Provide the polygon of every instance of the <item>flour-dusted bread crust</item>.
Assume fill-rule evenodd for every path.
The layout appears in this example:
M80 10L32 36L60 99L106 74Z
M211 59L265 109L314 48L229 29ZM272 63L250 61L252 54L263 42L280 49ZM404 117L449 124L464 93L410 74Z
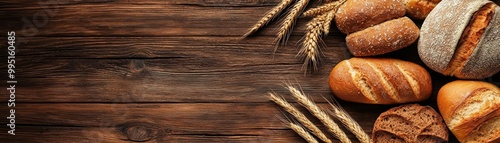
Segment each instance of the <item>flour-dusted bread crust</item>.
M347 0L344 4L340 6L336 14L335 19L336 24L339 30L344 33L347 34L353 33L367 28L381 23L388 20L405 16L405 7L400 0Z
M419 28L415 25L413 21L407 17L403 17L396 19L390 20L374 26L351 34L346 37L346 43L349 50L354 56L370 56L379 55L387 53L401 49L410 45L418 39L419 35Z
M431 95L432 85L429 73L422 67L416 64L409 62L396 59L380 58L350 58L339 63L334 67L329 76L329 84L332 91L337 97L343 100L360 103L377 104L392 104L414 102L425 100Z
M500 42L499 28L500 14L497 5L490 1L484 0L443 0L430 13L425 20L420 30L420 38L418 42L418 53L423 62L430 68L445 75L454 76L464 79L479 79L488 77L500 71L500 51L498 47Z
M441 0L405 0L404 3L406 7L406 13L409 17L420 20L424 20L427 16Z
M377 119L374 125L372 134L372 138L374 143L423 143L421 142L430 143L440 143L448 141L448 131L444 122L440 115L431 107L427 106L423 106L416 104L408 104L392 108L387 111L382 113Z
M484 142L495 143L500 141L500 89L494 85L486 82L478 81L473 81L457 80L444 85L439 91L437 101L439 110L448 127L460 142Z

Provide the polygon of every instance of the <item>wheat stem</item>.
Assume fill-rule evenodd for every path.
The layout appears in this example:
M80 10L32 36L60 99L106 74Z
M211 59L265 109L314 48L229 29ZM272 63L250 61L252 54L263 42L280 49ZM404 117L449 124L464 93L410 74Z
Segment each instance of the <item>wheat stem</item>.
M275 44L276 42L278 46L281 45L285 45L287 42L291 32L293 30L293 26L301 12L302 12L309 2L309 0L298 0L289 11L286 16L281 25L277 34L277 39L276 37ZM277 46L275 49L276 50Z
M271 21L273 19L287 7L294 1L292 0L282 0L279 4L266 13L266 15L260 19L257 23L253 25L253 27L248 30L243 36L243 38L248 36L254 33Z
M279 105L280 106L287 112L291 114L293 116L304 126L308 129L321 140L327 143L331 143L331 140L327 138L325 134L316 126L302 113L296 108L285 100L284 98L280 97L273 93L268 93L272 101Z
M360 125L344 110L339 106L337 105L335 105L329 102L332 108L333 116L341 122L350 132L354 134L361 143L371 143L371 140L369 136L364 131Z
M304 95L304 93L303 93L296 88L289 84L285 87L285 88L289 90L294 98L303 106L313 115L319 119L327 128L327 129L343 143L351 143L351 142L347 136L333 120L330 116L329 116L322 110L311 100Z
M337 1L333 2L327 3L318 7L310 9L306 11L302 14L302 17L314 17L325 13L333 9L338 5L339 1Z

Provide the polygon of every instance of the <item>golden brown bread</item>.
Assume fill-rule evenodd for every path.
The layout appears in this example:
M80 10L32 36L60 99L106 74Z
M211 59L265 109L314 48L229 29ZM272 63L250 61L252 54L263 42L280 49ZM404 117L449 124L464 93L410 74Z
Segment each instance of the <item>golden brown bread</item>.
M490 142L492 143L500 140L500 89L494 85L486 82L458 80L449 83L445 85L439 90L437 100L439 110L448 127L460 142Z
M377 119L374 125L372 134L372 138L374 143L423 143L421 142L430 143L440 143L448 141L448 131L445 124L440 116L432 107L428 106L423 106L416 104L408 104L392 108L387 111L382 113Z
M500 9L497 5L490 1L484 0L442 0L428 16L422 25L418 47L419 56L426 65L432 69L445 75L454 76L464 79L480 79L488 77L500 71L500 41Z
M415 19L424 20L427 16L433 9L441 0L405 0L404 2L406 9L406 14L410 17Z
M406 47L410 45L416 41L419 35L419 28L415 25L413 21L407 17L403 17L396 19L390 20L374 26L351 34L346 37L346 43L349 50L354 56L368 56L379 55L387 53Z
M356 32L378 24L388 20L396 18L403 17L405 13L405 8L403 4L398 0L347 0L344 4L340 6L336 14L335 19L336 24L339 30L343 33L348 34Z
M350 58L339 63L334 67L329 76L329 85L334 94L340 99L353 102L373 104L389 104L404 103L420 101L427 99L431 94L432 86L430 76L424 68L416 64L409 62L396 59L380 58Z

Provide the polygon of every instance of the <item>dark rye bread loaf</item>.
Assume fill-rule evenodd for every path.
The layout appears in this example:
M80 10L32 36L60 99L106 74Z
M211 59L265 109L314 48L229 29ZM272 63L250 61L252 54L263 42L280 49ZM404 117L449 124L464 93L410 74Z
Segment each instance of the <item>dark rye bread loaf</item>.
M416 104L408 104L397 107L392 108L387 111L382 113L377 119L374 125L372 134L372 138L375 143L396 143L400 142L415 143L428 142L439 143L448 141L448 130L441 117L434 109L428 106L423 106Z

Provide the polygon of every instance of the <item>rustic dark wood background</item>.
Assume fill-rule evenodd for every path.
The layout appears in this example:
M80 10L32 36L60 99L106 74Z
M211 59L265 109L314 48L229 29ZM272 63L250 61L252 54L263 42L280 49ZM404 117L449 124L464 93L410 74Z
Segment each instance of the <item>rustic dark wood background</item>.
M17 44L16 61L16 136L7 135L8 90L1 90L0 123L0 142L116 142L133 141L156 142L303 142L303 140L281 122L282 114L279 108L268 99L266 92L274 91L293 101L282 86L283 81L299 83L304 91L323 107L327 105L321 96L332 97L327 81L328 74L335 64L344 59L351 57L346 48L343 35L335 27L325 41L323 63L318 72L305 75L301 61L296 58L297 45L304 32L305 23L309 19L299 19L288 45L281 47L274 53L274 36L277 24L273 23L253 36L246 39L240 39L241 35L265 14L265 12L277 4L279 0L153 0L142 1L120 0L44 0L40 1L24 0L0 0L0 46L2 50L0 57L7 58L7 31L15 31ZM396 105L366 105L339 101L341 105L361 124L366 132L370 134L374 122L380 113ZM430 71L433 79L434 92L432 97L419 104L436 107L436 92L442 85L456 79ZM403 59L423 65L416 52L416 45L383 56ZM2 62L1 71L2 83L8 79L6 63ZM499 82L498 74L489 81ZM319 3L312 1L311 7ZM450 136L451 143L457 141ZM0 84L6 89L8 84Z

